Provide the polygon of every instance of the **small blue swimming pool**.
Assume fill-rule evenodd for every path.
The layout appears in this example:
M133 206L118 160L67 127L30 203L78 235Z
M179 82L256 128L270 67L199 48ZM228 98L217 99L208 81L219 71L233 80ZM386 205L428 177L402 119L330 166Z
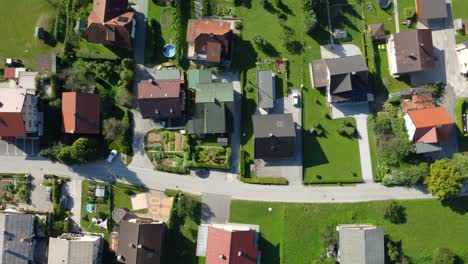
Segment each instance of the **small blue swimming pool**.
M170 58L174 57L176 54L176 46L173 44L166 44L163 49L163 53L165 57Z
M91 204L87 204L86 207L86 211L88 212L92 212L94 208L95 207Z

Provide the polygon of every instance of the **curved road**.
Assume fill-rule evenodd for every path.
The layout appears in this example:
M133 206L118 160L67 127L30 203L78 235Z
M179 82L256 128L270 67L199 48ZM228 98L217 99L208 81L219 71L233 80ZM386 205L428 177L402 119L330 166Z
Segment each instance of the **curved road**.
M139 185L143 185L152 190L178 189L195 194L200 194L204 192L228 195L235 199L283 202L314 202L319 203L350 202L397 199L411 199L434 198L423 189L402 187L385 187L377 183L369 183L352 186L342 187L321 186L317 187L311 187L299 185L295 186L273 186L245 184L237 180L237 175L228 173L212 172L208 175L179 175L160 172L145 168L132 166L128 167L116 160L112 165L103 161L86 165L69 167L39 158L35 159L20 157L1 157L0 162L0 172L30 172L35 178L47 173L63 176L69 176L76 179L89 178L107 181L116 176L117 180Z

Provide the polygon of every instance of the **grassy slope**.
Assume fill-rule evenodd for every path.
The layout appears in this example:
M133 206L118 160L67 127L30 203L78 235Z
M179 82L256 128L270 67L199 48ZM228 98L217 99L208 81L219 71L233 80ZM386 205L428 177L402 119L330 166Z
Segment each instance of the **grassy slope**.
M464 260L468 261L468 249L464 246L468 243L468 239L465 235L468 231L468 227L465 223L468 219L468 198L461 198L452 203L452 208L443 206L436 200L422 200L402 201L401 204L407 208L407 222L399 225L392 224L383 219L383 212L384 202L337 204L295 204L273 203L261 203L242 201L232 201L231 206L231 222L237 222L255 224L260 224L260 230L261 234L260 247L262 251L262 263L272 264L277 263L308 263L317 258L324 248L320 238L321 231L328 225L334 225L342 223L369 223L384 227L385 233L394 241L402 241L403 252L411 258L414 263L429 263L432 252L437 247L448 247ZM268 207L274 208L271 213L267 211Z
M340 136L336 131L338 127L342 125L345 119L355 124L355 120L351 118L335 120L330 120L325 118L325 114L329 113L329 109L324 107L325 101L322 95L315 89L310 89L303 92L304 107L303 110L304 134L303 132L304 181L316 183L343 182L357 182L362 181L361 175L359 151L358 143L356 139L350 139ZM308 131L315 124L320 124L324 129L324 136L318 137L311 135ZM320 100L320 105L315 102L316 98ZM358 176L353 176L354 172Z
M44 0L19 0L15 1L2 1L2 6L0 9L0 32L2 32L2 39L0 42L0 59L2 62L4 58L21 58L27 67L36 68L36 55L40 53L51 52L53 48L44 44L40 41L34 38L34 33L35 27L39 25L48 29L49 20L55 13L55 8Z

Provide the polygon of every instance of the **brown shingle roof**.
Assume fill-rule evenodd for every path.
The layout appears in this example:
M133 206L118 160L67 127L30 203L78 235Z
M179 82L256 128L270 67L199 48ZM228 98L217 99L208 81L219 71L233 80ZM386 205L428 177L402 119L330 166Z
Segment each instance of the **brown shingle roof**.
M184 109L184 99L183 92L181 92L181 86L180 79L175 80L171 79L166 80L147 80L141 81L138 90L138 100L141 110L141 112L144 118L153 118L157 119L174 118L180 118Z
M180 80L145 80L140 82L138 96L139 99L164 98L170 98L179 97L180 93Z
M98 134L100 127L100 100L99 95L95 94L72 92L62 93L62 116L65 133L88 134Z
M379 38L385 36L385 28L384 23L372 23L374 24L369 24L369 28L371 32L371 34L374 39L378 39Z
M416 4L417 8L417 14L419 19L426 19L445 18L448 16L446 0L417 0Z
M433 41L432 40L432 33L430 29L418 29L414 30L401 32L394 35L395 51L397 66L397 73L406 73L433 69L435 64Z
M204 20L191 19L188 21L187 38L187 42L194 42L197 37L201 34L223 35L231 31L230 27L230 23L220 21Z

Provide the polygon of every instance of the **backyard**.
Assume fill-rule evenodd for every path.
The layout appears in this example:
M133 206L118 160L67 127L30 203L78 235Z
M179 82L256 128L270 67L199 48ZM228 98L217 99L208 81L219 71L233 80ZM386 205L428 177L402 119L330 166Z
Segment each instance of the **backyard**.
M80 225L83 230L90 232L104 233L108 231L101 227L99 227L92 222L92 218L100 219L104 220L109 219L108 223L110 223L109 230L111 230L112 224L110 217L112 212L111 203L111 195L109 192L109 184L102 182L83 180L82 183L81 208L81 223ZM97 186L105 188L105 197L96 197L96 190ZM88 204L92 205L93 209L89 213L86 208Z
M372 224L383 227L385 233L393 241L401 241L403 253L411 259L412 263L431 263L432 253L437 247L448 247L464 261L468 261L468 251L465 245L468 243L468 239L465 235L468 231L466 223L468 219L468 198L459 198L443 206L439 200L422 200L400 201L401 205L406 208L406 222L401 224L393 224L384 219L383 214L386 202L353 203L341 204L302 204L268 203L241 201L231 201L230 222L239 223L259 224L261 236L259 248L262 252L262 263L274 264L279 263L308 263L319 258L320 254L326 249L321 239L321 234L326 227L341 224L361 223ZM271 212L267 208L272 208ZM456 227L457 231L452 230Z
M56 12L55 7L51 4L58 1L34 0L20 0L16 1L2 1L2 7L0 10L0 32L2 32L2 40L0 44L0 60L2 61L6 58L21 58L26 66L33 69L36 67L36 58L37 54L51 52L55 49L43 43L43 42L34 38L34 31L36 26L40 26L49 29L50 20Z
M398 7L399 17L400 27L400 31L406 31L414 29L416 29L416 12L415 1L413 0L398 0ZM407 16L410 14L415 14L413 15L415 16L411 17L412 23L410 27L402 24L407 21L409 17Z

